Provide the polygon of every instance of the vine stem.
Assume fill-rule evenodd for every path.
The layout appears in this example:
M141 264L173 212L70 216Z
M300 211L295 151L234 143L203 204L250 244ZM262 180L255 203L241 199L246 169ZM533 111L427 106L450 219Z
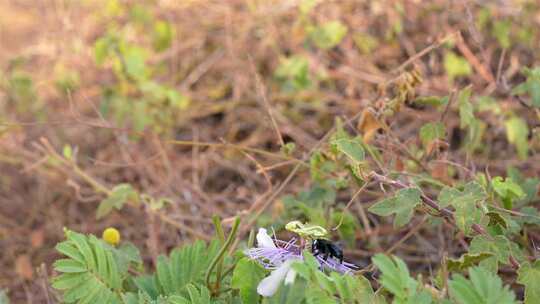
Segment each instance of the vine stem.
M206 284L209 290L213 290L210 281L210 277L213 270L217 265L223 258L226 252L234 240L236 236L240 222L240 218L236 217L234 222L230 233L225 242L218 253L211 262L206 272L205 279ZM217 282L220 282L220 277L216 278ZM215 293L215 290L212 292Z
M421 191L421 198L424 204L434 209L440 213L442 217L448 218L453 225L455 225L455 220L454 213L450 210L443 208L439 205L432 199L426 195ZM394 180L382 175L381 175L373 171L369 175L378 182L387 184L391 185L397 188L407 188L411 186L400 181ZM479 234L487 237L491 239L492 238L483 227L475 223L470 226L475 232ZM520 266L519 262L512 256L510 256L509 260L512 265L517 270Z

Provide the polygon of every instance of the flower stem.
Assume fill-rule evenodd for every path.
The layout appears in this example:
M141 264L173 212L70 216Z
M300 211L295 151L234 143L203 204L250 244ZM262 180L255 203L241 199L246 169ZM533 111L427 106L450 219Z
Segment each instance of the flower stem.
M234 240L240 223L240 218L236 217L232 227L231 231L228 236L227 239L221 248L217 255L211 262L206 272L205 279L206 284L210 291L211 289L213 296L217 292L219 292L219 289L215 289L211 287L210 281L210 277L212 272L219 262L223 259L226 252ZM216 277L216 282L218 282L222 279L220 277Z

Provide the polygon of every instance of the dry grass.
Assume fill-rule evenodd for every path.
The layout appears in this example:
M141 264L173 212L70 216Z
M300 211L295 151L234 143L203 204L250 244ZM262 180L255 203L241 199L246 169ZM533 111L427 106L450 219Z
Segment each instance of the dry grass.
M507 94L497 78L512 84L520 80L519 68L539 64L539 53L534 49L520 44L503 53L494 38L476 29L467 14L477 15L481 5L457 1L391 1L370 3L366 1L327 1L309 14L317 22L338 19L348 26L350 32L338 47L326 52L306 45L306 31L301 22L296 1L159 1L151 7L151 13L172 23L177 30L171 47L164 52L151 54L148 63L167 67L168 72L159 75L157 80L172 85L193 101L164 134L158 135L151 131L138 133L99 114L101 88L116 81L110 66L97 67L93 58L93 43L110 25L112 19L104 16L103 1L4 1L0 2L0 72L8 76L14 58L26 59L23 68L35 83L36 99L21 108L9 100L9 91L0 93L0 287L9 289L13 303L45 303L52 260L57 257L53 247L63 236L62 227L97 234L108 225L121 229L123 239L137 243L149 263L172 247L195 237L204 238L212 233L211 216L216 213L227 219L239 214L253 224L252 216L266 210L277 219L281 209L280 195L299 191L309 184L309 173L305 168L307 157L332 127L335 117L352 118L368 106L377 109L392 96L392 82L403 70L418 69L424 80L417 90L418 95L448 95L470 83L476 95L493 94L504 111L510 109L531 122L535 122L535 113ZM460 251L447 241L453 238L443 227L434 232L426 225L407 235L408 230L396 231L387 223L378 223L364 213L361 205L371 203L383 194L374 185L362 194L354 208L363 223L370 223L358 236L358 247L347 254L361 260L407 236L397 248L403 258L415 266L415 271L428 271L443 253ZM493 176L503 174L510 164L530 177L540 173L540 156L533 152L527 161L517 160L513 146L509 146L499 117L486 114L482 117L488 125L485 141L490 146L487 153L467 156L464 151L445 148L428 158L416 160L429 173L446 183L469 177L472 172L488 172ZM381 149L386 163L396 167L411 159L406 145L418 143L417 131L424 122L443 119L450 133L448 145L459 144L459 117L453 106L444 115L429 108L405 108L389 122L392 132L377 135L373 144ZM95 209L106 190L119 183L130 183L143 192L158 197L171 197L174 202L164 213L128 207L99 221L95 221ZM288 54L301 54L307 57L312 70L325 69L329 78L316 84L316 88L293 96L283 93L272 75L281 57ZM475 71L472 75L451 83L442 65L444 54L449 49L465 57ZM61 68L79 71L80 87L67 96L55 90L55 80ZM495 18L522 16L534 26L539 26L539 10L525 14L509 5L491 9ZM367 32L379 40L379 46L364 54L355 44L353 36ZM77 168L70 163L48 162L51 156L59 158L64 143L77 147ZM290 158L279 153L280 140L295 142L299 149ZM388 32L400 19L404 30L391 39L384 39ZM143 44L148 42L134 32L125 39ZM339 200L347 202L354 192L340 192ZM439 42L455 36L453 49ZM127 22L126 17L118 17L120 24ZM401 3L404 13L399 12L396 3ZM418 249L423 247L428 254L419 254ZM453 169L454 175L444 174Z

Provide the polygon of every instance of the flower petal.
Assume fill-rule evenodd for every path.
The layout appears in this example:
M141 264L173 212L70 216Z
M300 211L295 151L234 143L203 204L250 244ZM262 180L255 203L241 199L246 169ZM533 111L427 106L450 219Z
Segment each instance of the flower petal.
M285 282L284 280L285 285L289 285L294 283L296 276L297 272L293 269L291 268L287 273L286 277L285 278Z
M259 228L259 230L256 237L257 239L257 241L258 247L269 248L277 248L272 239L267 233L267 230L263 228Z
M265 297L269 297L275 294L279 287L281 283L285 278L290 271L291 265L294 260L287 260L276 269L272 271L270 275L262 280L258 285L257 292L261 295Z

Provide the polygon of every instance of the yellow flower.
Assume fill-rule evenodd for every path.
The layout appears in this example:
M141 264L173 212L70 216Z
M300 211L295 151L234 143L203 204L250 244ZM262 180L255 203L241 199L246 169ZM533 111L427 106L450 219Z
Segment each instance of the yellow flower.
M114 228L110 227L103 231L102 238L104 241L114 246L115 245L117 245L120 241L120 234L118 230Z

